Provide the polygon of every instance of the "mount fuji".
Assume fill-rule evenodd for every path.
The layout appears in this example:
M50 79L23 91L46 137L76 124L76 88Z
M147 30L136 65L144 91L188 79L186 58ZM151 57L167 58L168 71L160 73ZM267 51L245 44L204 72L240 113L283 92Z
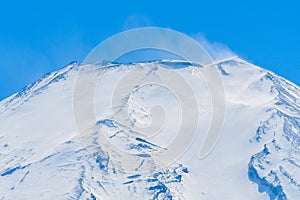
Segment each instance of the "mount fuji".
M214 63L224 84L226 112L223 130L214 148L206 158L199 159L199 150L204 138L199 134L180 158L169 165L161 168L151 161L151 152L166 151L169 143L173 138L173 132L166 130L165 134L148 140L143 137L143 133L133 133L131 127L124 126L111 118L109 108L105 102L112 90L110 81L133 68L147 68L153 77L162 68L174 69L179 75L192 78L200 76L196 69L200 69L204 66L184 61L171 60L144 62L125 64L104 62L85 65L72 63L60 70L47 74L37 81L27 86L19 92L5 99L0 102L0 200L25 199L190 199L246 199L295 200L300 199L300 87L270 72L237 57ZM78 134L73 112L73 103L74 85L79 71L87 76L93 74L102 78L95 92L95 113L98 119L91 123L91 134L82 136ZM178 104L165 90L153 87L153 93L139 93L137 98L124 100L124 105L132 109L132 116L139 125L147 125L152 120L146 107L139 103L154 99L161 99L162 104L172 107ZM198 133L206 133L211 119L211 99L204 80L193 84L199 105ZM139 156L139 162L135 172L127 173L115 148L121 148L125 151ZM108 147L100 145L98 136L101 131L112 145ZM149 169L147 173L139 173L142 167Z

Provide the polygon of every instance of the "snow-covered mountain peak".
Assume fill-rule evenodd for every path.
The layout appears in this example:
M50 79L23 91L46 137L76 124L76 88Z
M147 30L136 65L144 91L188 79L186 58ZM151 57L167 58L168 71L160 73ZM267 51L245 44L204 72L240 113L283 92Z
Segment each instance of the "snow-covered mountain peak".
M199 159L199 152L212 117L211 104L211 97L206 84L198 69L209 67L183 61L166 60L125 64L104 62L95 64L83 65L74 62L62 69L48 74L19 92L1 101L0 108L0 199L213 199L299 199L300 192L300 87L270 72L238 58L232 58L214 63L214 67L218 70L224 86L226 113L223 130L212 152L203 160ZM180 104L173 93L162 87L142 85L135 90L122 102L120 109L127 108L132 123L122 123L114 118L110 99L121 76L133 69L145 69L149 71L144 78L157 78L159 70L174 70L191 83L197 102L198 118L197 135L179 159L161 168L152 159L154 153L168 151L168 146L174 139L174 133L178 128L177 108ZM99 83L95 91L95 112L96 120L92 122L86 136L78 133L73 104L74 88L79 71L87 77L92 76L99 78ZM135 171L127 172L119 151L137 155ZM165 118L164 129L156 135L142 130L154 121ZM158 118L151 115L151 106L158 104L162 105L166 112ZM103 145L100 133L109 141L109 145Z

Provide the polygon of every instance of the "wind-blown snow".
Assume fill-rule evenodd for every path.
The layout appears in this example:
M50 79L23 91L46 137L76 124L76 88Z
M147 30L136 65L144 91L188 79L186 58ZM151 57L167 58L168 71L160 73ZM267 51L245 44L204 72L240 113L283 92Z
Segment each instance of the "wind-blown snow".
M300 199L300 88L286 80L238 58L232 58L216 64L223 80L226 97L226 117L223 132L215 148L207 158L200 160L198 156L203 137L199 135L190 147L180 159L168 167L161 169L148 159L152 152L163 150L172 138L172 131L150 142L140 137L128 138L127 133L131 130L110 118L102 104L108 91L109 82L98 87L95 95L95 99L101 99L96 105L98 120L93 127L94 135L88 135L90 141L92 152L87 150L78 136L73 116L72 102L73 88L77 73L82 66L75 62L58 71L46 75L36 82L26 87L18 93L0 102L0 199L132 199L275 199ZM176 70L183 75L198 76L193 69L201 66L179 61L155 61L126 65L114 64L113 63L90 65L90 69L101 74L101 70L108 70L113 78L131 67L151 66L155 68L166 67ZM101 147L97 142L98 131L103 132L115 146L121 147L127 151L137 153L140 157L140 168L146 167L152 170L147 174L133 173L126 174L113 149ZM205 90L205 82L200 82L196 87L201 98L199 132L206 132L210 119L210 110L205 106L210 104L210 95ZM136 102L129 102L132 116L141 125L149 123L148 111L141 108ZM160 95L166 95L162 91Z

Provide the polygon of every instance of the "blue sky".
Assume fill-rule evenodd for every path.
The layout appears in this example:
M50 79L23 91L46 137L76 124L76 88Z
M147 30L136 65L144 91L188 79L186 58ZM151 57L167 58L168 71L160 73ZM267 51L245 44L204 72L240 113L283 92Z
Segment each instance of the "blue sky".
M193 1L187 0L183 1L141 0L119 1L62 1L55 0L49 1L29 1L9 1L1 2L0 9L0 99L7 97L46 73L60 68L72 61L82 61L89 52L100 42L112 35L131 28L146 26L156 26L174 29L192 36L200 35L213 43L217 42L225 44L243 58L258 65L275 72L300 86L300 4L296 1L239 1L216 1L212 0L202 1Z

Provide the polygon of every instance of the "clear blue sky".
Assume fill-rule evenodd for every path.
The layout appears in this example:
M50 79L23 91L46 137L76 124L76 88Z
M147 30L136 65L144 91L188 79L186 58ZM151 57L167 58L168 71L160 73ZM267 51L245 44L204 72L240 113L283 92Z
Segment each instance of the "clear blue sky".
M28 84L34 81L46 73L60 68L66 65L71 61L82 61L88 53L100 42L110 36L126 29L143 26L156 26L170 28L191 35L202 33L209 41L223 43L243 58L258 65L271 70L300 85L300 3L296 1L260 1L256 0L250 1L235 0L219 1L210 0L202 1L198 0L173 1L153 0L149 1L141 0L115 1L111 0L103 1L99 0L91 1L65 1L61 0L43 1L2 1L0 7L0 99L12 94Z

